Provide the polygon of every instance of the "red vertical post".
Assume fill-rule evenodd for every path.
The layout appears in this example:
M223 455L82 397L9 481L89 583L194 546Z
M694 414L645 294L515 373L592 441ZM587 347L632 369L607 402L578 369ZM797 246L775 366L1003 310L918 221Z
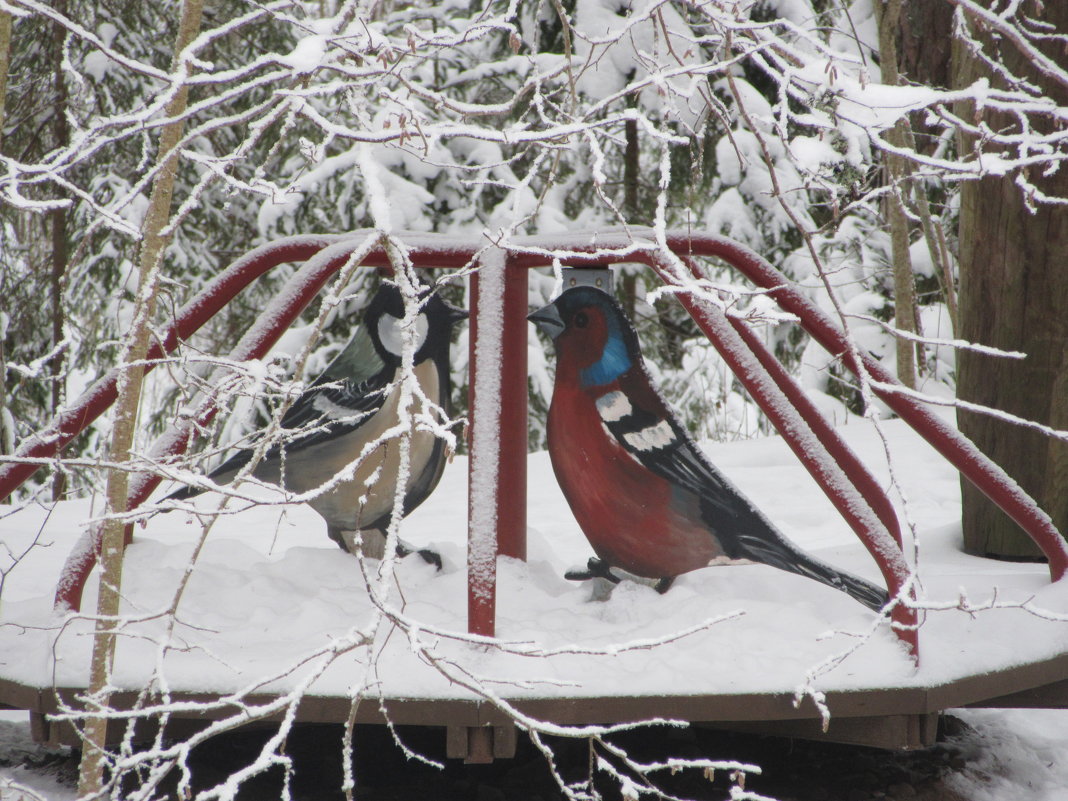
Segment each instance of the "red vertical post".
M469 429L468 632L484 636L495 636L496 588L496 560L499 553L525 560L526 553L527 350L527 270L510 262L506 252L498 249L483 254L478 271L472 275L470 296L469 375Z
M495 566L496 554L482 554L479 546L484 543L484 532L478 531L479 505L482 500L476 481L477 460L484 445L476 424L480 411L479 366L480 321L484 304L480 302L482 283L479 272L473 272L470 281L469 307L468 412L468 441L469 459L468 482L468 540L467 555L468 577L468 632L491 637L495 632L495 594L487 592L495 581ZM492 570L492 575L487 575L487 570Z
M468 632L491 638L495 633L497 528L498 512L496 479L500 452L498 434L500 408L498 398L500 389L501 325L503 314L503 275L505 262L503 252L483 253L477 272L472 273L470 282L468 420L469 467L468 474L468 532L467 555L468 579Z
M527 506L528 382L528 270L508 260L504 275L503 328L501 346L500 433L497 491L497 542L500 555L526 560Z

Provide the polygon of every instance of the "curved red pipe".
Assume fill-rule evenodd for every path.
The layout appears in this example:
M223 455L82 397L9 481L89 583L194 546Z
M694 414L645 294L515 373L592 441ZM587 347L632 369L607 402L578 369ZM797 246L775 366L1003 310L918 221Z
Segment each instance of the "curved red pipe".
M882 366L862 353L859 366L852 357L847 337L832 321L765 260L742 245L720 237L669 232L665 241L677 256L712 256L722 258L763 289L786 311L797 316L808 333L855 372L864 370L883 386L873 387L880 397L965 475L1024 528L1049 557L1052 579L1061 579L1068 570L1068 547L1044 512L1005 474L966 439L913 399L889 389L898 383ZM233 264L180 313L164 338L163 347L155 345L148 359L159 359L196 330L254 278L282 262L308 259L328 245L346 240L352 241L352 251L362 240L353 234L344 236L294 237L259 248ZM566 246L571 252L560 261L570 265L647 262L658 249L650 242L637 242L631 233L603 235L597 243L586 235L573 236L562 246L556 239L528 237L531 247L514 249L509 260L509 268L527 268L546 264L544 251ZM25 458L52 457L114 401L114 373L94 385L73 408L55 419L45 434L25 443L16 455ZM433 261L433 266L456 268L470 263L478 248L457 238L417 234L409 252L414 261ZM855 470L853 456L845 447L844 469L859 488L880 523L892 533L898 529L889 502L865 469ZM762 346L753 347L751 331L731 320L732 334L742 340L780 392L792 397L791 381L782 381L781 367ZM10 463L0 468L0 498L11 492L40 467L34 464ZM801 413L834 455L837 435L825 439L821 432L826 426L802 404ZM505 319L508 341L518 342L526 321L511 321L511 314ZM385 253L377 248L363 262L368 266L389 266ZM159 480L151 477L135 484L136 493L147 497ZM698 321L707 312L695 305L689 309ZM521 537L508 547L517 553L522 549ZM165 454L179 454L185 445L177 445ZM326 272L322 282L340 266L339 262ZM290 322L278 319L279 334ZM510 382L501 388L510 394L515 391ZM605 254L606 242L619 252ZM846 517L864 515L850 509ZM898 584L904 579L890 570Z
M1058 581L1068 573L1068 545L1049 517L1019 485L969 440L914 399L891 389L873 385L874 390L887 405L922 436L972 483L1005 512L1033 539L1049 560L1051 580ZM674 235L668 237L669 247L676 251L723 258L770 294L783 310L798 317L806 331L827 350L842 361L855 374L860 375L862 369L880 384L891 387L901 387L897 379L873 358L861 352L861 366L856 363L847 337L822 310L789 283L787 279L764 259L741 245L718 237L699 235Z
M180 341L193 333L255 279L281 264L298 260L309 261L329 248L337 251L317 264L295 275L279 295L284 301L262 313L253 326L254 336L238 345L242 352L233 354L236 360L261 359L367 237L363 236L294 237L256 249L232 264L181 310L161 343L154 345L148 356L150 362L174 350ZM88 534L89 540L74 549L68 557L57 585L53 608L64 610L80 610L84 585L98 558L101 531L98 526ZM116 374L115 370L89 390L72 411L77 417L60 417L51 428L70 433L61 443L56 439L35 447L44 455L52 456L114 402ZM445 238L437 245L432 237L429 242L411 250L415 259L432 261L435 267L460 268L473 257L474 247L450 246L451 240ZM209 398L196 413L196 426L190 420L185 423L185 433L176 431L160 439L167 444L154 455L161 459L184 454L189 444L188 432L211 421L217 412L214 402ZM150 496L162 480L157 474L141 473L133 478L127 504L127 511L137 508ZM383 248L375 247L362 261L363 266L389 269L389 259ZM9 466L25 468L0 477L9 481L13 490L40 466L16 464ZM130 540L132 529L126 528L126 542Z
M782 402L789 399L785 391L751 351L744 338L721 309L702 302L685 293L679 293L677 298L783 437L786 442L874 558L883 576L891 598L914 598L910 583L911 571L890 531L874 512L875 505L856 488L857 478L871 477L864 469L859 477L828 456L827 444L814 435L820 416L810 417L805 413L816 409ZM919 654L917 615L912 605L898 601L892 608L891 615L896 635L906 643L917 661ZM668 286L678 286L678 281L671 268L653 256L646 261ZM697 278L703 277L693 264L689 266ZM849 449L838 440L840 453Z
M160 341L151 344L146 359L145 374L153 369L156 362L175 349L180 341L188 338L221 309L241 290L266 271L281 263L308 259L337 237L295 237L258 248L231 265L207 286L189 303L180 310ZM73 406L58 414L44 431L37 433L23 441L13 456L20 459L37 459L53 457L111 406L116 397L117 370L112 370L88 389ZM24 462L10 462L0 466L0 498L5 498L35 473L43 465Z

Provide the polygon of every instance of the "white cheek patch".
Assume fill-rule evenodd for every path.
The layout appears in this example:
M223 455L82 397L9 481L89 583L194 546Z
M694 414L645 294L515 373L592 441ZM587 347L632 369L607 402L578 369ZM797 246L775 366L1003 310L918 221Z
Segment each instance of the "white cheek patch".
M598 398L595 402L599 415L604 422L617 422L632 413L632 407L629 401L623 393L617 390L605 394Z
M379 339L385 349L395 356L401 356L403 351L405 335L401 319L386 313L379 319L378 332ZM414 348L417 353L426 340L428 329L428 322L425 313L420 313L415 319L415 337Z
M675 435L667 421L663 420L655 425L636 432L625 433L624 439L631 447L638 451L648 451L663 448L675 442Z

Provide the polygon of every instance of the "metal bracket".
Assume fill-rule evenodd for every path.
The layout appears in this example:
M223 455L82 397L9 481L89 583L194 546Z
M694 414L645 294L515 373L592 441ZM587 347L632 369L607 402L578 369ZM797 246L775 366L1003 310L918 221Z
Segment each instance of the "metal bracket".
M578 286L592 286L602 290L609 294L613 294L614 284L614 273L608 266L597 268L580 268L566 267L562 268L563 284L563 291Z

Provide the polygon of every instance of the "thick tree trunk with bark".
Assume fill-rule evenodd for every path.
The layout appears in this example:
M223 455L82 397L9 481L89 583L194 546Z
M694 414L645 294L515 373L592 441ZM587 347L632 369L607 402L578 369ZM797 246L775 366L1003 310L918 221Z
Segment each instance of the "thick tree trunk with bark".
M963 187L960 218L960 335L963 339L1027 354L1024 360L995 358L964 351L958 355L958 396L964 399L1064 430L1068 429L1068 208L1043 204L1029 210L1024 196L1011 177L989 177ZM986 415L961 412L958 418L961 430L1041 504L1062 532L1068 531L1068 444L1023 427ZM967 482L962 480L964 540L967 551L1010 558L1037 558L1041 553L1013 522ZM976 29L988 53L1015 72L1035 81L1062 106L1068 104L1065 88L1027 68L1017 50L1007 41L996 42ZM987 76L995 87L1000 82L973 54L958 44L954 52L954 82L962 87ZM1068 198L1068 169L1062 168L1051 177L1029 176L1048 195ZM1063 34L1068 32L1068 3L1046 3L1042 19ZM991 129L1012 126L1015 121L984 112ZM961 149L966 153L973 145L965 140ZM1063 53L1049 53L1054 59L1064 59ZM958 110L974 116L975 109Z

